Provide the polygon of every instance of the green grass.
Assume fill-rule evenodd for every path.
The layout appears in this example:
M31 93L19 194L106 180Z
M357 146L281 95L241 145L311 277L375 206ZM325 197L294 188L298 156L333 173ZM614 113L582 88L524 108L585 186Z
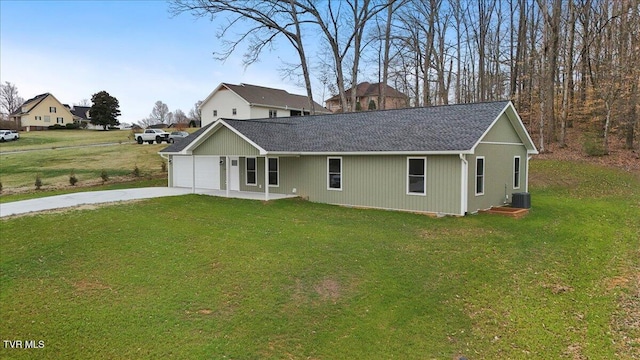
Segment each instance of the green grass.
M262 202L192 195L162 198L89 210L19 217L0 221L2 248L0 255L0 338L45 341L45 348L32 350L0 349L0 358L70 358L105 359L209 358L418 359L453 359L463 355L471 359L633 358L640 348L623 339L640 339L640 330L616 326L625 315L619 304L633 291L623 279L633 280L638 271L640 240L640 180L635 176L613 170L552 161L533 161L532 210L528 216L519 220L488 215L436 219L408 213L353 209L293 200Z
M47 130L43 131L20 132L20 139L15 141L0 143L0 152L37 149L49 149L67 146L72 146L87 145L109 143L124 143L132 141L129 138L131 131L123 130L102 131L90 130Z
M108 146L52 149L39 150L24 152L0 154L0 180L5 191L14 188L34 188L35 177L39 174L46 188L56 188L69 186L69 176L73 172L79 180L78 186L99 180L102 170L105 170L110 177L125 176L131 174L137 165L143 176L159 176L163 175L161 164L164 160L156 153L167 145L166 144L142 145L125 143Z

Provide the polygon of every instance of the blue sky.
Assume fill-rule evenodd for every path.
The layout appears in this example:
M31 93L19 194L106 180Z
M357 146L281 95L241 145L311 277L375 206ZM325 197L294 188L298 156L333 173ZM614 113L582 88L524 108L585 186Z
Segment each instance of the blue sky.
M161 100L173 111L179 108L187 114L196 101L203 99L221 82L247 83L284 89L292 93L305 94L305 89L280 78L280 58L295 57L285 44L278 52L267 54L259 63L246 68L242 64L242 50L223 63L215 59L212 53L221 45L215 35L219 25L206 19L198 19L186 14L171 18L165 1L11 1L1 0L0 5L0 82L9 81L17 86L20 96L26 99L48 91L64 103L72 105L104 89L119 100L122 114L120 122L134 123L149 115L156 101Z

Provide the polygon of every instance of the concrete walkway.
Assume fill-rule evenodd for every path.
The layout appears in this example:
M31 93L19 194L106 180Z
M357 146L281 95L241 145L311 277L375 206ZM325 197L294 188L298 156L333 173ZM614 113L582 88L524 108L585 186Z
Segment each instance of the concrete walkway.
M0 218L9 216L55 209L73 207L81 205L105 203L123 201L160 197L184 195L194 193L194 191L190 188L146 187L148 188L141 188L114 190L81 192L60 195L27 200L4 203L0 203ZM264 200L264 193L230 191L228 197L258 200ZM195 189L196 194L224 197L228 195L225 190L217 190ZM291 197L295 196L275 194L270 194L268 199L273 200Z

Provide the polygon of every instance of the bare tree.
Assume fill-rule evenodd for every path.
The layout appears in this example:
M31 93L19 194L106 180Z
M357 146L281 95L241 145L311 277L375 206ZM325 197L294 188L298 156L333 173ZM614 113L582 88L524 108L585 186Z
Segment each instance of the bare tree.
M17 86L9 82L5 82L4 84L0 84L0 110L3 117L9 115L19 108L24 102L24 99L19 96Z
M154 124L158 123L170 125L173 119L173 114L169 110L167 105L161 101L157 101L155 104L149 117Z
M74 103L74 106L90 107L92 104L90 100L88 99L83 99L76 103Z
M180 109L176 109L173 113L173 121L177 123L188 123L189 120L186 114Z
M189 112L188 118L191 120L197 121L201 121L201 112L200 107L202 103L202 101L198 100L194 105L194 106Z
M291 44L298 54L301 70L305 83L310 112L315 114L315 104L313 100L312 87L309 69L302 36L301 24L306 21L298 18L304 14L300 10L296 1L261 0L245 1L221 0L170 0L170 11L175 15L186 12L198 17L209 17L212 21L218 16L227 16L226 23L218 33L218 37L224 40L225 48L217 54L218 59L225 60L244 42L248 42L248 48L244 56L245 67L257 61L265 48L273 48L277 38L283 36ZM251 25L246 31L231 41L227 37L232 29L236 29L240 22L247 22Z
M355 111L356 86L365 27L370 20L387 7L389 3L376 0L357 0L335 1L330 0L326 1L327 9L321 8L320 3L310 0L295 1L299 8L310 15L311 21L320 27L321 33L328 44L333 58L333 64L336 75L336 83L343 111ZM351 56L352 60L351 73L351 84L353 89L351 95L350 107L345 91L345 63L347 56Z

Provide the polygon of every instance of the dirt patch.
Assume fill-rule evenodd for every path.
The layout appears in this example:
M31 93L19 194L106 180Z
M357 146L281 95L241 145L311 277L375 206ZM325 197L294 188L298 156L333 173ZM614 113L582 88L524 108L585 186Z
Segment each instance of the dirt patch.
M291 288L291 302L285 307L292 309L308 306L315 306L330 303L335 304L352 292L357 285L357 281L352 281L344 282L332 277L326 277L321 280L314 283L309 284L300 279L295 279L295 283Z
M337 280L329 278L326 278L314 286L314 289L323 301L333 301L334 303L340 298L341 294L341 286Z
M94 291L109 290L113 290L112 288L98 281L94 280L88 280L84 279L73 283L75 291L80 293Z
M556 295L569 292L572 292L574 289L570 286L555 283L553 284L543 284L542 287L546 289L549 289L552 293Z
M582 354L582 346L579 344L575 343L568 346L566 351L564 353L565 356L574 360L584 360L588 358L586 356Z

